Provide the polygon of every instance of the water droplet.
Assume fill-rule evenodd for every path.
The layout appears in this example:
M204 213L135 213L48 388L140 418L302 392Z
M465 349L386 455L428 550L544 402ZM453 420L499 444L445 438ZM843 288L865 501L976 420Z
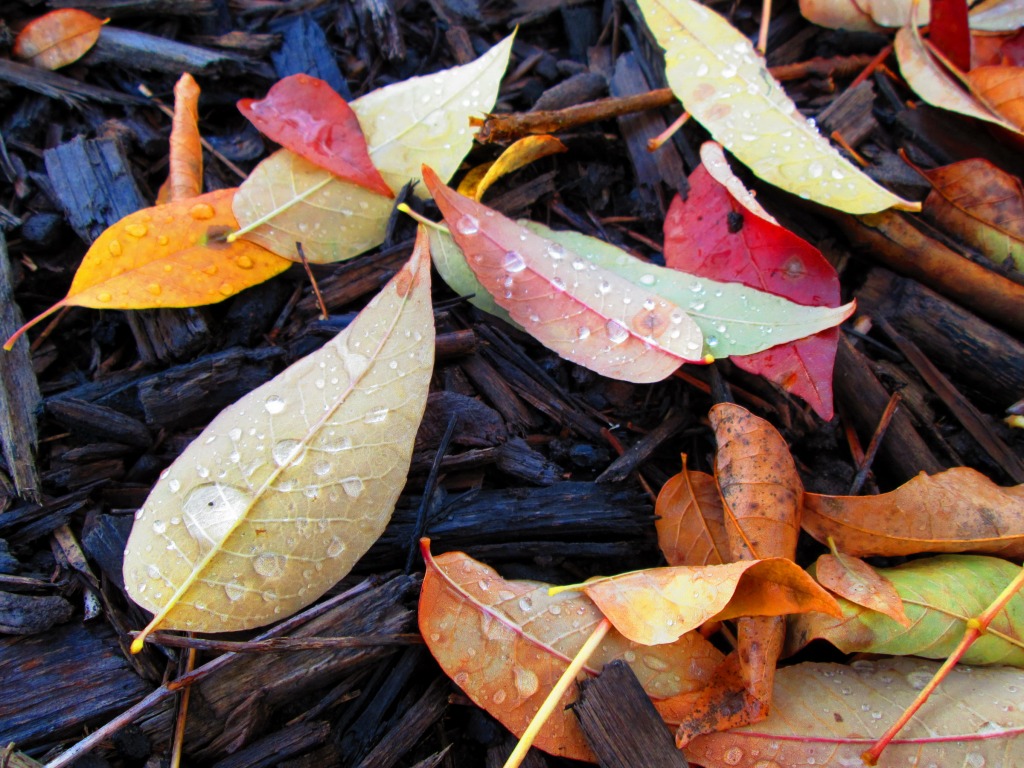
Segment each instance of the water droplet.
M281 413L285 407L285 402L283 398L277 395L271 395L265 402L264 406L267 412L273 415Z
M824 168L820 162L815 161L809 164L808 169L808 173L811 178L820 178L824 172Z
M507 696L506 692L502 689L498 689L492 696L492 701L497 705L501 705L505 700Z
M606 280L601 280L598 286L599 294L608 294L611 290L611 284Z
M536 673L529 669L521 666L516 666L514 674L516 688L521 697L527 698L535 694L539 688L539 679Z
M254 265L253 260L248 256L243 254L237 258L236 263L239 268L244 269L251 269Z
M581 259L574 259L571 264L572 268L576 271L581 271L586 269L587 263Z
M743 750L738 747L731 747L724 752L722 756L723 761L728 765L734 766L739 764L743 760L744 754Z
M623 654L623 658L627 663L631 663L635 662L637 657L635 652L632 650L628 650Z
M124 226L124 231L129 235L135 238L143 238L148 232L148 228L146 225L139 223L132 223Z
M528 612L532 609L533 605L532 600L528 597L523 597L518 601L518 605L520 609L524 612Z
M188 212L193 219L200 220L206 220L212 218L215 214L213 207L205 203L197 203L191 207Z
M577 336L578 340L585 340L592 334L589 328L585 326L581 326L577 332Z
M286 466L296 459L302 448L302 443L294 439L285 439L277 442L273 445L272 454L275 463L279 466Z
M245 590L241 585L236 582L230 582L224 585L224 590L228 600L233 602L242 598L245 594Z
M214 483L201 485L192 490L182 504L182 513L188 533L199 543L204 552L214 546L219 546L240 518L248 511L251 500L250 495L240 489L227 485Z
M557 243L552 243L548 245L546 253L550 259L557 261L563 259L566 253L565 248Z
M345 551L346 547L345 543L336 537L333 537L327 548L326 553L329 558L337 558Z
M706 342L709 347L713 348L717 346L719 342L717 336L711 335L706 338Z
M479 230L479 223L477 219L469 214L464 214L458 221L455 226L456 231L463 235L475 235Z
M231 429L228 434L229 438L233 441L237 441L241 439L242 435L241 429L236 427Z
M162 575L159 567L154 564L148 564L146 569L148 577L152 579L159 579Z
M554 277L550 280L553 287L560 291L564 291L566 287L564 280L559 277Z
M158 235L157 241L160 246L166 246L169 242L169 238L165 235Z
M389 412L389 408L377 408L366 413L363 419L364 423L369 424L381 423L387 419Z
M272 603L277 601L278 597L276 593L272 591L268 590L261 593L261 596L264 601Z
M167 526L166 521L162 520L156 520L153 524L153 528L154 532L158 534L162 534L166 532Z
M269 552L265 552L256 556L252 561L252 565L257 574L266 578L278 578L283 574L286 562L284 556Z
M644 654L642 657L642 661L644 665L653 671L658 672L664 672L670 668L670 664L660 657L652 654Z
M347 495L353 498L356 498L360 496L364 490L364 483L362 479L356 476L352 476L339 481L343 489Z
M737 74L737 70L735 66L730 65L722 69L721 73L721 77L726 78L732 78Z
M97 296L98 301L106 303L112 300L112 295L108 292L100 292Z
M325 476L330 472L331 466L329 462L322 460L315 462L312 468L314 473L319 476Z
M557 604L549 606L548 610L550 614L557 616L561 614L562 610L561 606Z
M230 296L233 294L234 290L230 283L224 282L218 287L218 291L225 296Z
M698 281L694 281L689 284L689 290L695 293L699 292L703 289L703 285Z
M639 277L639 281L641 284L649 286L655 284L656 280L655 275L647 273Z
M626 340L629 336L628 330L620 323L613 319L611 319L606 322L605 329L608 337L612 344L620 344Z
M469 676L468 672L464 671L460 671L454 675L453 680L455 683L461 687L465 687L469 680Z
M180 482L176 479L172 479L168 481L168 486L169 490L173 493L177 493L180 489Z
M502 265L507 272L513 273L517 273L522 271L526 268L526 264L521 254L515 251L508 251L504 257Z

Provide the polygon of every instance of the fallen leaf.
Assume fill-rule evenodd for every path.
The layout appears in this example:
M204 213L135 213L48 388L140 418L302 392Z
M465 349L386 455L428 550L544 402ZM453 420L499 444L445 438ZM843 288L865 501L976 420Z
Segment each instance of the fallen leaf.
M106 22L82 10L66 8L52 11L31 21L16 37L12 50L14 57L27 61L34 66L51 70L55 70L78 60L94 46L99 37L101 29Z
M1024 67L1014 66L997 65L977 67L966 74L974 91L1000 115L1012 124L1018 132L1024 131Z
M813 570L814 576L823 587L852 603L887 616L905 627L909 627L911 623L904 610L903 604L895 587L879 570L873 568L861 559L846 554L838 553L819 556Z
M444 671L479 706L487 711L518 737L522 733L554 683L603 617L588 597L572 592L549 596L546 584L532 581L502 579L494 570L458 551L432 558L426 541L421 546L426 566L419 607L419 627L425 642ZM595 676L605 664L617 659L627 662L649 695L658 700L705 686L722 655L698 633L690 633L670 644L646 648L630 641L612 629L584 668L586 676ZM595 760L569 707L576 694L571 688L533 745L555 755L591 761Z
M639 383L663 380L684 362L700 360L702 337L699 327L684 311L654 293L613 273L587 263L579 255L550 240L543 238L492 210L449 189L429 167L423 167L424 182L447 221L451 233L477 277L512 318L546 346L564 358L611 377Z
M799 512L803 495L803 486L785 440L771 424L737 405L724 403L712 407L709 416L718 444L714 474L725 505L725 526L734 559L755 559L773 557L795 558L796 546L800 528Z
M761 560L747 560L715 565L654 568L590 580L570 588L582 591L595 602L600 610L625 637L643 645L670 643L708 621L723 621L743 616L774 616L815 611L840 615L833 598L809 575L792 560L778 557Z
M837 152L799 112L779 83L773 79L749 40L718 14L693 0L637 0L648 26L665 51L666 75L670 86L687 111L733 154L763 180L802 197L850 213L870 213L894 206L914 211L919 207L885 190Z
M198 126L198 102L200 94L199 86L190 74L184 73L174 87L174 114L169 142L169 175L157 198L158 203L182 200L201 195L203 188L203 157ZM166 200L161 198L161 194L165 195Z
M286 77L273 85L262 100L242 99L237 104L239 111L263 133L274 141L339 178L382 196L393 198L394 194L371 160L359 119L347 102L323 80L301 73Z
M822 543L832 536L838 549L856 556L900 556L928 552L967 552L984 553L1014 559L1024 558L1024 486L1002 488L974 469L958 467L930 476L922 473L891 492L872 496L857 497L804 494L803 529Z
M756 725L698 737L686 747L686 759L705 768L786 768L812 766L843 768L865 765L859 757L907 707L937 670L940 664L919 659L895 658L855 662L850 666L830 663L804 663L779 670L775 681L772 712L767 719ZM1018 749L1024 749L1024 715L1017 690L1024 690L1024 673L1016 669L958 667L887 749L878 765L882 768L940 766L1010 766Z
M343 577L383 531L405 482L417 429L426 403L434 350L427 235L421 230L411 259L353 321L331 341L220 413L167 469L136 516L125 554L124 579L131 598L156 615L144 632L157 628L220 632L255 627L286 616L312 602Z
M243 241L224 243L224 235L237 225L230 206L235 189L223 189L197 197L140 210L125 217L101 233L85 255L66 297L19 329L4 345L8 350L21 334L41 320L65 306L77 306L101 309L134 309L164 307L188 307L219 302L285 271L292 263L255 244Z
M914 26L900 28L895 37L894 46L901 72L907 83L923 100L931 105L990 123L1017 134L1018 127L980 101L961 87L960 83L935 60Z
M969 20L972 30L992 32L1017 32L1024 24L1024 7L1019 0L984 0L974 5L969 14Z
M690 192L685 202L679 195L672 202L664 224L664 253L667 266L705 278L737 281L758 290L778 295L804 305L836 307L840 306L840 287L836 271L815 247L761 214L751 215L748 206L712 178L709 171L717 163L708 158L689 178ZM755 353L730 357L742 369L765 377L807 401L824 420L831 420L833 413L832 376L838 341L838 330L829 329Z
M971 67L990 65L1003 65L1024 66L1024 29L1015 29L1012 33L1004 34L996 34L981 32L972 32L972 50ZM1024 16L1024 4L1022 4L1020 13Z
M411 181L421 181L420 164L430 162L445 181L451 178L473 143L473 134L467 126L469 118L492 110L511 49L513 36L509 36L473 62L434 74L411 78L368 93L350 104L363 130L371 159L389 187L396 190ZM285 148L264 159L240 187L233 208L246 238L294 261L299 261L295 242L301 242L308 261L322 264L350 258L383 243L393 200L343 180Z
M717 486L713 477L705 473L687 470L685 454L682 459L683 469L664 484L656 499L655 512L659 546L669 565L716 565L731 559L724 526L724 510Z
M1024 186L1019 178L1006 173L988 161L980 158L973 158L926 171L920 171L934 187L925 202L922 214L942 229L975 248L996 264L1003 265L1009 260L1019 271L1024 272Z
M814 639L824 639L846 653L860 652L917 656L940 659L948 657L962 638L968 621L983 612L1019 573L1020 567L1003 559L977 555L943 555L913 561L896 567L876 569L895 586L911 625L905 626L878 611L838 598L844 616L837 618L818 614L795 617L790 623L789 649L794 651ZM963 660L967 663L1024 666L1024 596L1017 594L1012 597L984 634L967 651Z
M502 177L539 159L553 154L566 152L568 148L558 139L547 134L523 137L505 149L496 161L471 169L459 184L458 192L477 201L481 200L483 196L493 183Z
M929 41L951 64L961 71L968 71L971 66L971 37L968 18L968 0L932 0L929 28Z

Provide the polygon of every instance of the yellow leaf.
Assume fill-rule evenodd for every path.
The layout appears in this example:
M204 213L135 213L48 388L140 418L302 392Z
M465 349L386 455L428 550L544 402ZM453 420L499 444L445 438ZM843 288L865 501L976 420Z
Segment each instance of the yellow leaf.
M658 43L665 48L666 74L670 87L686 108L712 135L760 178L798 196L851 213L870 213L894 207L917 211L920 205L906 201L883 188L840 155L798 111L781 86L770 74L750 42L719 15L692 0L637 0Z
M565 145L558 139L549 135L537 135L522 138L505 149L496 161L472 168L456 189L460 193L479 202L489 187L500 178L541 158L553 154L567 151Z
M137 651L145 634L157 627L216 632L245 629L285 617L316 599L347 573L385 528L408 473L415 435L424 410L433 361L434 337L427 235L421 230L411 260L345 330L321 349L304 358L218 415L162 476L138 514L125 553L124 578L130 597L156 616L133 646Z
M223 236L237 226L230 206L235 189L227 189L142 210L126 216L103 232L88 250L65 298L18 330L4 345L8 350L23 332L62 307L77 306L104 309L128 309L186 307L219 302L286 270L292 263L254 243L243 241L227 244Z

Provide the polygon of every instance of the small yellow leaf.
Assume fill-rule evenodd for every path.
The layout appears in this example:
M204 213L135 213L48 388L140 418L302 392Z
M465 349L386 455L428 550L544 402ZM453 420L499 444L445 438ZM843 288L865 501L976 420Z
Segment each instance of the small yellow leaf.
M156 616L142 635L158 627L213 632L241 630L285 617L315 600L347 573L385 528L408 473L415 435L425 407L433 360L434 337L427 238L421 227L412 259L346 329L321 349L304 358L218 415L162 476L138 514L125 552L124 577L130 597Z
M471 169L456 190L463 195L479 201L492 184L504 176L517 170L543 157L553 154L566 152L568 148L558 139L549 135L526 136L506 148L497 160Z

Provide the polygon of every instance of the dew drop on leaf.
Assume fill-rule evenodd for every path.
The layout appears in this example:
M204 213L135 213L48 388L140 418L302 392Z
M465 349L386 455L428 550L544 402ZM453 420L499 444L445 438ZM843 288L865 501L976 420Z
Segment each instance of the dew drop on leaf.
M476 218L468 214L462 216L456 224L456 229L459 233L467 236L476 234L479 230L479 223Z
M284 558L276 553L265 552L256 556L252 561L252 565L257 574L266 578L277 578L284 572Z
M188 533L206 550L221 543L239 519L249 509L250 495L238 488L227 485L212 483L197 486L188 495L182 505L182 513Z
M298 453L301 449L301 444L298 440L290 439L278 441L272 448L272 453L275 463L279 466L287 466Z
M342 480L341 483L343 489L347 495L353 498L359 497L362 493L364 489L364 484L361 478L353 476Z
M605 327L609 340L614 344L620 344L628 338L629 334L626 328L616 320L612 319L607 321Z
M505 255L502 264L503 268L508 272L513 273L517 273L523 271L527 265L521 254L516 251L508 251Z

